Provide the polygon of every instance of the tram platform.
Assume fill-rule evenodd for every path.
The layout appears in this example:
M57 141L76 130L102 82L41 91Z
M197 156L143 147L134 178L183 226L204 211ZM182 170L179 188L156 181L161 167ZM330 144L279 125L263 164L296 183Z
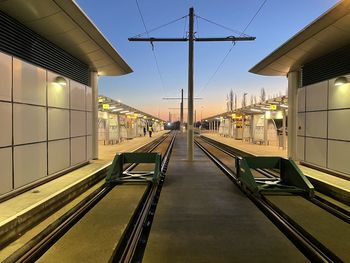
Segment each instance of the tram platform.
M349 205L350 203L350 180L343 179L327 173L299 164L297 165L303 173L307 176L314 185L317 188L323 192L326 192L336 199L341 201ZM201 135L217 141L221 143L225 144L237 149L251 154L257 156L278 156L282 157L287 158L287 151L282 149L277 146L273 146L259 145L246 142L242 142L241 140L236 140L232 138L223 137L216 133L202 133Z
M158 204L142 262L251 262L306 262L307 260L297 249L278 229L223 173L199 148L195 145L194 161L186 161L186 135L178 135L176 139L166 176Z
M16 240L4 249L0 250L0 262L42 230L49 224L60 217L64 213L78 203L85 197L90 194L101 186L104 182L100 182L91 187L98 174L107 171L108 167L111 163L116 153L125 152L131 152L160 137L168 131L161 131L153 134L152 138L147 137L139 137L113 145L99 145L99 159L90 161L90 163L40 186L0 203L0 244L4 240L17 235L29 226L45 218L45 213L49 214L59 207L74 195L76 191L85 192L56 213L46 219L34 228L28 231L26 235Z

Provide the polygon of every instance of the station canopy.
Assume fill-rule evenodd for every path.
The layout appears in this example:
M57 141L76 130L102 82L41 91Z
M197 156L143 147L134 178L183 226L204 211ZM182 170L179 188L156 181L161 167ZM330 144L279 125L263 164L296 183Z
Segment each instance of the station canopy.
M294 36L249 70L249 72L262 75L273 76L286 76L288 72L300 70L303 65L311 61L347 45L350 43L350 0L343 0L337 4L314 21L299 32Z
M91 71L96 71L101 76L116 76L131 73L132 69L128 65L93 23L79 7L74 1L68 0L4 0L0 2L0 10L12 17L24 25L78 59L88 65Z
M277 112L283 110L288 110L288 97L286 96L279 96L281 97L277 97L266 100L266 101L253 104L240 108L236 109L232 111L229 111L212 116L208 117L203 120L208 121L216 120L232 118L233 119L241 117L243 115L249 115L264 114L267 112L271 113L272 112Z
M120 101L114 100L108 97L104 96L99 96L98 101L99 105L98 107L100 112L108 112L108 113L124 115L128 118L136 119L137 118L142 118L148 121L163 123L165 123L165 121L150 114L144 112L132 107L125 104Z

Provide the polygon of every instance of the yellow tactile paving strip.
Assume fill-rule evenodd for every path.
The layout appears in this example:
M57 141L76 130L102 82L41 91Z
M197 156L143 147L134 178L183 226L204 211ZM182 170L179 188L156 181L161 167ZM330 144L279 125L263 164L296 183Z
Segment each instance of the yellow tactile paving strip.
M258 145L246 142L242 142L241 140L236 140L232 138L229 138L221 136L216 133L204 133L202 135L230 146L257 156L279 156L287 158L287 151L280 148L276 146L272 146ZM298 166L304 174L314 179L322 182L326 184L350 193L350 181L342 179L326 173L304 166L298 164Z
M110 164L116 153L128 151L133 151L161 136L168 131L162 131L160 132L154 133L152 138L146 137L139 137L113 145L100 145L99 150L99 160L95 160L84 166L45 184L1 203L0 204L0 227L10 221L13 220L20 215L60 193L81 181L84 180Z

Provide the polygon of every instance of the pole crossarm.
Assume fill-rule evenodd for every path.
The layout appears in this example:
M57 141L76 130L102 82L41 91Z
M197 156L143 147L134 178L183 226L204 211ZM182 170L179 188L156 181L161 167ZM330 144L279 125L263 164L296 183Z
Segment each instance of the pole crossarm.
M257 39L254 37L241 37L227 36L229 37L225 37L199 38L195 38L192 40L200 42L215 41L228 41L232 42L239 41L251 41ZM134 38L128 38L129 41L133 41L156 42L185 42L189 40L188 38L157 38L153 37L147 38L136 38L132 37Z
M239 37L230 36L226 37L222 37L204 38L195 38L195 41L201 42L214 41L228 41L232 42L241 41L252 41L256 39L255 37Z
M184 42L188 41L188 38L156 38L150 37L152 38L128 38L129 41L137 41L154 42Z

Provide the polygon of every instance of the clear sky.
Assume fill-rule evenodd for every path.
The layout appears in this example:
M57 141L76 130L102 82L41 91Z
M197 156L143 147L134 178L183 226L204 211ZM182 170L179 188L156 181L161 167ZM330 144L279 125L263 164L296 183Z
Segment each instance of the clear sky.
M256 37L256 41L244 42L237 42L217 74L211 79L215 71L232 45L230 42L213 42L209 43L195 42L195 95L204 99L195 101L195 107L197 111L197 120L225 111L226 96L231 89L236 93L240 101L244 92L248 93L248 103L251 95L259 95L263 86L268 96L281 93L285 95L287 88L287 77L267 77L250 74L248 70L295 34L339 1L335 0L268 0L247 29L246 34ZM182 87L187 98L188 42L168 43L155 43L155 52L163 82L159 76L151 46L148 42L129 42L127 37L132 37L145 31L135 0L76 0L79 5L122 56L135 72L119 77L100 77L99 82L99 93L121 101L126 104L167 120L169 110L176 121L179 117L179 110L170 108L179 108L179 101L172 101L162 100L163 97L178 97ZM148 30L182 17L188 14L189 7L194 6L195 14L237 31L242 32L264 1L259 0L137 0ZM199 18L195 22L196 37L222 37L234 35L231 31L218 27ZM183 37L187 23L183 18L177 22L149 34L153 37Z

